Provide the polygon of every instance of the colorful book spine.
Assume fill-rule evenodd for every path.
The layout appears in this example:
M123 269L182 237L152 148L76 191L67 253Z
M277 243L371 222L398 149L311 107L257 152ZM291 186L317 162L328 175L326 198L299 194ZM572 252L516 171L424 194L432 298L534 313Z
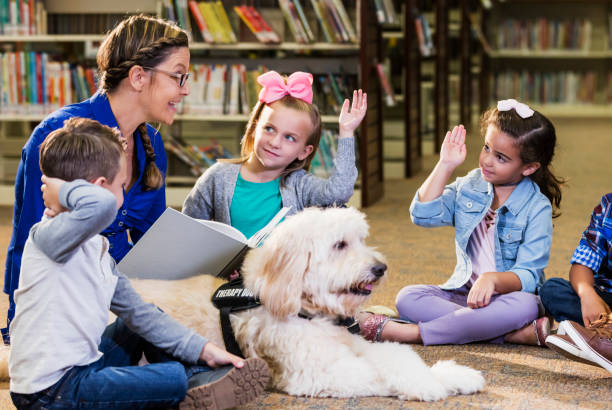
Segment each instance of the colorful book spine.
M197 2L194 0L190 0L188 4L191 13L201 35L203 40L207 43L214 43L214 40L210 32L202 14Z

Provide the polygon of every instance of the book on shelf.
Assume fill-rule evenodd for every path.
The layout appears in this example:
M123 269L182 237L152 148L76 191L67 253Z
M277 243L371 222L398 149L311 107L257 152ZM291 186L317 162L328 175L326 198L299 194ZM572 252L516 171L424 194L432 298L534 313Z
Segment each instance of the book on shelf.
M2 0L0 3L0 35L15 35L22 36L42 34L46 34L46 12L43 0Z
M379 80L384 91L384 98L386 106L391 107L395 106L395 97L386 71L381 63L376 63L376 69Z
M259 42L266 44L275 44L280 43L281 40L279 36L262 17L255 7L243 5L241 6L234 6L234 10L243 22L255 36Z
M168 207L164 212L127 254L117 266L118 270L130 278L175 280L203 274L226 278L235 271L239 269L248 250L261 245L272 231L282 220L291 207L284 207L263 228L248 239L237 229L229 225L214 221L196 219Z
M377 20L379 24L399 24L399 18L396 12L393 4L393 0L374 0L374 5L375 7Z
M590 19L580 18L574 18L562 20L553 20L543 17L537 19L525 20L519 20L511 18L505 19L501 24L497 33L497 49L548 50L575 50L588 51L591 47L592 25Z
M315 40L309 27L310 35L308 34L304 23L308 24L306 20L302 20L297 10L295 3L289 0L279 0L279 5L288 26L296 42L305 44Z
M198 146L194 144L190 144L180 137L167 134L163 136L166 150L173 154L181 163L187 166L192 176L198 177L208 168L216 163L218 159L222 159L233 158L229 151L215 140L213 139L210 145L204 146Z
M433 42L433 38L428 21L424 14L416 12L414 19L415 29L419 45L419 48L421 55L427 57L433 55L435 51L434 43Z
M256 103L259 86L249 85L249 78L253 76L256 78L261 73L260 69L249 73L243 64L190 64L190 94L184 97L180 110L181 113L195 115L248 114L252 106ZM251 93L254 100L253 105L250 104Z
M338 133L328 129L322 129L319 146L312 160L310 168L310 172L317 176L324 178L328 178L331 174L333 170L335 157L336 157L337 147Z
M63 106L89 98L97 90L97 73L91 68L65 62L49 61L49 54L30 51L0 52L0 113L4 115L21 115L26 114L45 115Z

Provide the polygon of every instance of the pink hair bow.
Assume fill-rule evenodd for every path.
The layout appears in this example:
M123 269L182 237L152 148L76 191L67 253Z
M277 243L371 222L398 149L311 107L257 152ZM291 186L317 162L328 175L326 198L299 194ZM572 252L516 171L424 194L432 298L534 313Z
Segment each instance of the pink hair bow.
M306 102L312 104L313 95L312 88L313 78L312 74L303 72L295 72L288 77L286 83L281 75L275 71L268 71L257 78L258 83L263 87L259 94L259 101L266 103L271 103L280 99L286 95L288 95Z
M508 111L514 109L519 116L524 119L530 117L534 114L534 110L531 109L527 104L521 103L514 99L509 99L503 100L498 101L497 106L498 111Z

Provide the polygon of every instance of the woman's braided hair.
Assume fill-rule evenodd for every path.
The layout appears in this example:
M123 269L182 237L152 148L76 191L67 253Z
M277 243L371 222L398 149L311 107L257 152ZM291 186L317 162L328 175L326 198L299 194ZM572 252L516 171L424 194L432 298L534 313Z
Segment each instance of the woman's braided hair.
M127 77L131 68L137 65L143 67L155 67L161 63L178 47L189 47L188 37L185 31L173 23L157 18L140 14L130 17L122 21L110 32L101 45L97 54L97 61L100 83L100 89L104 92L109 93L116 89L122 80ZM137 127L146 153L146 163L142 181L146 190L159 189L163 184L163 177L155 162L155 152L147 131L146 123L142 123Z

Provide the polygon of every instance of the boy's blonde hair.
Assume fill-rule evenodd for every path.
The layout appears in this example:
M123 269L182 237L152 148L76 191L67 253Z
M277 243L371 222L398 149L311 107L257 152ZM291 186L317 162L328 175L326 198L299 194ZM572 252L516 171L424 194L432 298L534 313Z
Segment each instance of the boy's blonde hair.
M83 179L90 182L103 175L111 184L119 171L120 159L125 154L124 147L124 141L121 137L119 130L111 128L91 119L74 117L66 120L63 127L51 132L40 146L40 157L39 162L42 173L48 177L59 178L69 182L78 179Z
M281 181L292 172L301 169L308 170L319 145L322 125L321 116L316 105L308 103L292 96L286 95L272 104L279 103L285 107L307 113L314 127L306 140L306 145L312 145L314 150L303 160L296 159L286 167L281 174ZM249 159L254 150L255 131L266 103L258 101L252 111L246 127L245 133L241 141L241 149L240 158L227 161L234 163L244 163Z

